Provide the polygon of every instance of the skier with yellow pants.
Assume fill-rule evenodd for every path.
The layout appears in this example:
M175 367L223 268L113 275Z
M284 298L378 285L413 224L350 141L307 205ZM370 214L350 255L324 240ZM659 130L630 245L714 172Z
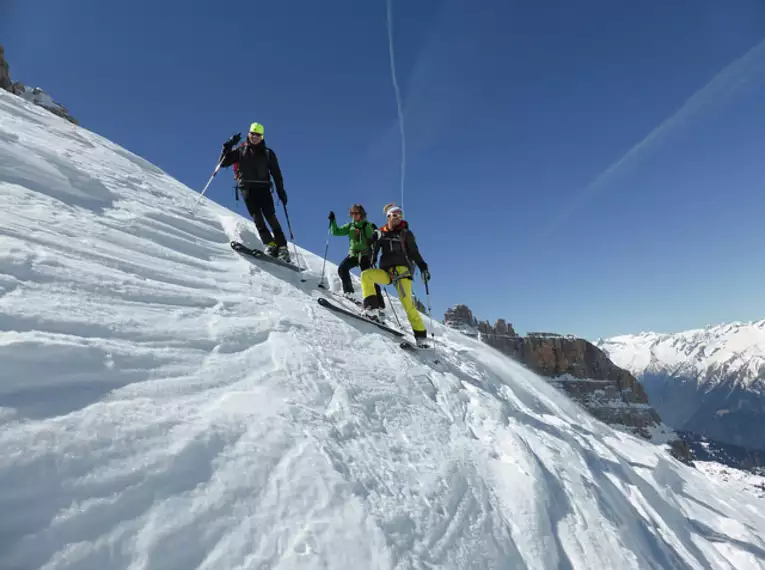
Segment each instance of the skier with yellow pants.
M412 295L412 285L414 264L420 269L423 278L427 283L430 279L428 268L418 249L414 235L403 218L403 213L400 207L394 204L387 204L384 209L387 221L385 225L372 234L372 264L375 265L378 255L381 255L377 269L365 269L361 274L361 281L363 300L363 316L372 320L379 321L379 303L375 288L375 284L384 285L394 284L413 330L414 336L418 347L427 347L427 333L420 314L415 305Z

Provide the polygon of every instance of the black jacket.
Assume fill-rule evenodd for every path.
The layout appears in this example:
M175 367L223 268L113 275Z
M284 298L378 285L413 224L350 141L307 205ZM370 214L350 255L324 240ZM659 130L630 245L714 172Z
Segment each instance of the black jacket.
M374 264L377 260L378 252L381 256L379 262L379 268L385 270L397 266L405 266L413 270L413 264L417 265L421 272L426 271L428 267L418 249L414 235L408 227L408 223L403 219L395 230L390 230L386 224L376 232L373 237L372 260Z
M275 184L276 190L280 197L285 196L283 179L276 154L273 149L267 148L264 142L254 145L246 143L224 154L221 163L221 167L226 167L237 164L237 183L244 188L263 186L270 187L272 176Z

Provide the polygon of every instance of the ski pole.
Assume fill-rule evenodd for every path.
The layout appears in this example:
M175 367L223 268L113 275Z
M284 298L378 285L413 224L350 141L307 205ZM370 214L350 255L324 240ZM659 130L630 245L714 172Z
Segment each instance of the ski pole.
M318 285L319 288L326 288L323 283L325 274L325 269L331 232L331 222L328 229L327 236L324 253L324 257L320 281Z
M388 306L390 306L399 328L401 329L403 328L400 321L396 311L393 305L389 294L388 293L387 289L384 289L384 291L388 301Z
M290 233L290 237L294 242L294 237L291 226L289 218L287 209L286 204L282 201L283 208L285 213L285 216L287 221L288 229Z
M197 208L212 181L219 171L222 163L222 158L217 165L213 173L207 183L204 187L199 197L191 211L191 215L194 215Z
M281 201L284 211L287 222L288 228L290 234L290 238L293 243L293 248L298 267L301 267L300 264L295 243L294 242L295 238L292 230L290 221L286 205L283 200ZM303 278L301 281L305 281ZM307 269L307 264L306 267Z
M433 345L434 357L437 357L436 350L436 342L435 331L433 327L433 320L432 316L431 303L429 289L428 280L423 278L423 282L425 287L426 293L427 307L429 318L431 333L433 336Z

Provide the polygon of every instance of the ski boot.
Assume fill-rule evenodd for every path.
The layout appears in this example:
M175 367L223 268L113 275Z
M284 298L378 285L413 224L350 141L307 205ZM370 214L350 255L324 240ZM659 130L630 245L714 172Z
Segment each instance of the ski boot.
M266 245L265 252L268 255L272 257L277 257L279 249L278 245L273 240Z
M282 261L286 262L287 263L291 263L291 260L289 250L287 246L284 246L280 248L279 247L276 257Z
M367 319L375 322L382 323L379 315L380 311L377 309L366 308L361 312L361 316Z
M417 348L424 349L429 348L430 344L427 337L427 332L423 330L424 331L414 331L415 341Z

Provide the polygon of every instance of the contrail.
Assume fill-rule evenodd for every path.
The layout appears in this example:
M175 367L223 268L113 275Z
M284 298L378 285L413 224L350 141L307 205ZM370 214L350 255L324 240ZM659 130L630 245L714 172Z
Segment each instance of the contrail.
M694 93L675 113L665 120L644 138L598 176L577 195L568 206L564 208L547 228L543 234L547 235L562 225L578 207L602 191L621 169L636 163L651 149L672 133L684 125L695 115L710 108L714 104L722 103L747 85L756 74L765 72L765 39L740 58L730 64L717 74L703 87Z
M404 120L400 92L398 84L394 58L392 11L391 0L386 0L386 8L389 55L391 76L395 94L400 133L401 155L400 180L401 188L401 198L400 207L404 210L404 196L406 163L406 154Z

